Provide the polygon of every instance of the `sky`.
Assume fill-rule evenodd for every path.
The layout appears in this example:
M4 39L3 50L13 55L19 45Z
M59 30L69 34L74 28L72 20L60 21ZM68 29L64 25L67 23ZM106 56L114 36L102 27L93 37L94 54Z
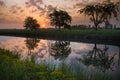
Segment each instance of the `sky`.
M82 24L89 25L91 24L88 17L82 14L79 14L78 11L79 10L85 6L85 5L90 4L101 2L106 0L0 0L0 28L23 28L25 18L29 16L33 17L33 18L37 19L38 23L40 24L41 28L49 28L51 27L50 22L48 15L55 9L56 9L60 10L59 9L67 11L72 18L72 25L77 24ZM116 26L120 26L120 20L119 18L119 21L116 21L114 18L113 20L112 18L111 23L118 25ZM116 2L120 1L120 0L112 0L110 1ZM120 18L120 14L119 17Z

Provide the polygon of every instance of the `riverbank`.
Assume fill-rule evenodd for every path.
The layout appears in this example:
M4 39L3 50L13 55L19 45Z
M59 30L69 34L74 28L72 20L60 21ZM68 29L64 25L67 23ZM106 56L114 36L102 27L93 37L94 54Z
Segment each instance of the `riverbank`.
M74 41L81 41L94 42L98 42L98 43L102 41L107 43L111 43L120 44L120 30L103 29L99 30L95 31L97 30L91 30L93 29L87 30L89 29L83 30L63 30L59 31L55 29L43 29L35 31L31 31L16 29L1 29L0 31L0 35L8 36L12 36L25 37L35 37L43 39L59 40L63 40Z
M109 77L106 73L100 72L95 72L95 71L91 73L89 72L87 72L80 67L78 70L78 72L75 72L70 69L71 68L63 64L57 69L56 70L54 65L40 64L35 64L34 62L28 61L23 61L19 60L19 56L14 53L11 52L7 50L1 49L0 50L0 80L108 80L110 79L110 75Z

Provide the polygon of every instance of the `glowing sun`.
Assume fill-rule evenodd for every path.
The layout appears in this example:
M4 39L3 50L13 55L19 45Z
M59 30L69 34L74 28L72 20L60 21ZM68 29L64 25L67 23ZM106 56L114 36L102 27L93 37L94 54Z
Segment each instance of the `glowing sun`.
M47 26L44 24L42 24L41 27L45 28Z

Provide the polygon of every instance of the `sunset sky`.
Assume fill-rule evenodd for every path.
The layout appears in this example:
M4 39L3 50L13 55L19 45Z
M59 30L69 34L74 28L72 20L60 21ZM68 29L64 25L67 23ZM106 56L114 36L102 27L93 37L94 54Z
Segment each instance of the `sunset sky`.
M95 4L95 3L104 1L106 0L0 0L0 28L23 28L24 21L27 16L31 16L36 19L38 20L38 22L41 26L43 28L51 27L50 25L49 16L48 18L49 13L53 11L55 8L58 9L64 10L68 12L72 18L72 24L84 24L88 25L91 24L88 17L86 17L83 15L78 13L78 10L85 6L85 5L90 4ZM117 21L114 19L112 19L111 23L118 25L116 26L120 26L120 14L119 16L119 21ZM120 1L120 0L110 0L116 2Z

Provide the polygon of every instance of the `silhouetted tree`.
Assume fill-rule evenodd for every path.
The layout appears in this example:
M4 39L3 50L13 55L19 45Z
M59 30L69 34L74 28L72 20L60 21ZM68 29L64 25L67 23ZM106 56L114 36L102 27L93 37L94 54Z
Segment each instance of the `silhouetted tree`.
M50 17L51 25L56 26L54 27L59 28L60 31L61 29L61 27L65 27L67 23L68 26L70 24L72 19L71 20L71 16L65 11L59 10L58 12L56 9L48 16Z
M90 17L91 22L93 22L96 30L97 30L99 25L104 22L108 22L109 20L112 16L116 18L117 20L117 17L119 9L118 10L119 6L120 3L119 2L115 3L111 2L108 1L108 2L101 3L88 5L83 8L84 9L79 10L80 14L82 14L82 13Z
M24 27L28 30L35 30L39 28L40 26L37 22L37 20L32 18L33 17L27 17L24 22Z
M81 60L84 64L89 66L90 65L94 65L92 66L98 67L102 69L104 71L108 69L111 69L112 68L111 65L113 63L114 57L116 55L110 56L109 56L107 52L108 48L109 47L105 47L103 50L99 48L98 49L96 43L95 46L94 46L92 51L91 52L90 50L88 54L83 56L83 59L80 59L80 62Z
M55 59L60 59L61 60L66 58L71 52L71 48L69 47L70 43L71 42L65 41L57 41L53 44L52 44L49 51L50 51L50 55L53 56L54 56Z

